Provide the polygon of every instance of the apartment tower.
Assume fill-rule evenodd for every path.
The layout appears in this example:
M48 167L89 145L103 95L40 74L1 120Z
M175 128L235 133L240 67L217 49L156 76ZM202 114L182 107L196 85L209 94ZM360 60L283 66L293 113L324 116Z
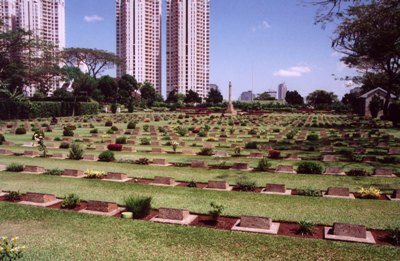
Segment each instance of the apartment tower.
M281 83L280 85L279 83L278 90L278 100L285 100L287 91L287 85L285 83Z
M190 90L197 92L201 98L206 98L209 91L210 35L210 0L167 0L167 96L170 91L176 90L180 93L185 94Z
M157 92L161 94L161 22L162 0L116 0L117 33L117 55L123 59L123 64L117 67L117 76L120 77L125 74L133 75L137 81L143 83L147 81L153 84Z

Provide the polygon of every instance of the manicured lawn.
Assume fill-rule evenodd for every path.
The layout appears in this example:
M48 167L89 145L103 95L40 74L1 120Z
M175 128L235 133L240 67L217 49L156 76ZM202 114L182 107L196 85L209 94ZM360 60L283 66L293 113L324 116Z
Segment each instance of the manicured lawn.
M235 184L239 177L246 176L257 182L257 186L265 186L266 183L273 183L284 184L288 187L302 189L308 188L325 190L329 187L334 186L348 187L352 191L357 191L360 187L371 186L375 186L386 192L391 193L393 189L400 189L400 178L394 178L358 177L321 175L280 174L272 173L250 172L227 170L212 170L198 169L187 167L180 168L176 167L143 166L134 164L124 164L82 161L62 160L53 159L33 158L9 156L0 156L0 164L8 165L12 162L20 163L26 165L35 165L44 167L48 169L56 168L65 169L76 169L85 170L90 169L125 173L132 177L154 178L156 176L168 176L173 177L177 180L186 181L194 180L200 182L207 182L208 180L221 179L227 180L230 184Z
M147 195L154 197L154 207L186 208L193 212L206 213L210 210L209 202L214 201L225 206L224 214L233 216L248 215L253 215L271 217L275 220L297 221L309 220L317 224L325 224L330 225L336 222L362 224L368 227L385 229L389 225L399 225L400 207L400 202L369 200L353 200L309 197L268 195L257 193L229 192L213 191L189 188L167 187L111 182L97 180L77 179L58 177L0 172L0 188L4 190L19 190L24 193L29 191L55 194L61 197L69 193L76 193L82 198L117 202L123 204L123 198L131 194Z
M18 235L21 243L27 246L24 260L161 260L327 260L398 260L400 256L400 248L343 243L318 240L303 239L212 230L204 228L183 227L171 225L163 225L140 221L132 221L94 216L25 206L21 206L0 202L0 234L9 236Z

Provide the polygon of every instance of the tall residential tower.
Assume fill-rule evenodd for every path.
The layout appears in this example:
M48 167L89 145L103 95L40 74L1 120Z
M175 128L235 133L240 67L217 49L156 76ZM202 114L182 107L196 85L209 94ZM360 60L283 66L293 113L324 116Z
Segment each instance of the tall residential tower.
M193 90L203 98L207 97L209 90L210 39L210 0L167 0L167 94L173 90L177 90L179 93L186 94L189 90Z
M123 59L123 64L117 67L117 76L119 77L125 74L129 74L135 77L137 81L142 83L146 81L152 83L156 90L161 94L161 18L162 0L116 0L117 34L117 55Z
M285 100L287 91L287 87L286 83L281 83L280 85L279 83L278 90L278 100Z

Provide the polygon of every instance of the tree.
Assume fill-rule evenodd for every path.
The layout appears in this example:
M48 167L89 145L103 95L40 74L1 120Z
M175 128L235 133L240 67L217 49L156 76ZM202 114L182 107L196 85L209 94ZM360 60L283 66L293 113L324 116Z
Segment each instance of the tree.
M371 113L372 118L376 118L378 116L379 112L382 108L382 100L377 96L373 96L371 100L369 105L369 109Z
M56 97L62 99L69 98L73 97L73 94L67 91L66 88L60 88L56 89L53 93L53 97Z
M111 69L116 65L122 62L118 56L113 53L103 50L94 49L86 48L65 48L62 53L62 57L65 64L70 67L75 67L79 68L82 66L86 67L90 76L91 76L95 79L97 79L98 74L102 72L106 69Z
M268 92L264 92L260 94L253 100L264 101L275 100L275 98L271 96Z
M396 0L381 0L368 4L358 5L349 7L343 15L343 20L336 30L332 46L339 52L344 54L342 61L349 66L357 69L365 73L384 74L386 83L382 87L388 92L384 104L384 115L387 116L390 99L390 95L399 92L400 82L400 2Z
M80 96L82 95L91 97L95 91L97 87L97 83L95 79L89 75L87 74L83 74L77 78L74 82L72 86L74 90L74 95L76 96Z
M140 89L141 94L141 98L144 103L148 106L150 107L151 106L156 102L158 98L157 97L156 91L151 83L147 82L145 82Z
M222 102L223 101L223 97L221 93L218 89L211 89L209 93L208 92L208 97L206 98L206 102L208 103L217 104Z
M348 93L344 95L341 102L350 110L353 112L358 113L360 110L360 108L363 103L359 97L359 94L357 93Z
M168 95L166 101L166 103L181 103L183 104L185 97L186 96L180 93L175 89L168 93Z
M192 90L189 90L186 95L185 99L184 100L185 103L201 103L202 101L202 100L198 93Z
M119 103L127 105L131 102L132 98L132 92L136 90L139 88L138 84L136 80L133 76L126 74L125 73L118 81L118 87Z
M328 92L323 90L316 90L308 95L306 99L308 104L313 106L318 109L330 109L334 103L338 101L338 99L336 95L332 92Z
M343 17L343 6L356 5L357 5L374 2L379 4L380 0L315 0L311 2L309 1L305 1L306 5L311 3L312 5L319 6L315 20L315 24L319 23L325 25L325 23L330 22L331 22L336 19Z
M109 76L103 76L99 79L98 83L98 87L101 91L102 95L103 95L106 102L116 102L118 95L118 85L117 81L113 78Z
M304 100L302 96L295 90L296 91L288 91L285 98L286 102L291 105L302 105L304 104Z

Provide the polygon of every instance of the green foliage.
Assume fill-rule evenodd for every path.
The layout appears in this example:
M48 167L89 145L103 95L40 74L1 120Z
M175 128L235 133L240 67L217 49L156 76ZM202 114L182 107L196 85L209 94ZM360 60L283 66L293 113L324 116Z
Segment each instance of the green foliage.
M0 134L0 145L4 144L2 143L6 141L4 135L2 134Z
M189 90L186 94L186 96L184 100L185 103L201 103L202 101L202 100L198 93L192 90Z
M258 164L256 169L259 171L269 171L267 170L271 167L271 163L269 162L267 157L263 157L263 158L259 160Z
M104 151L98 156L99 160L99 161L106 162L110 162L115 161L114 153L112 151L106 150L108 151Z
M389 234L388 236L390 240L396 244L400 244L400 226L390 226L386 228L386 230Z
M6 171L13 172L19 172L23 171L24 167L22 164L16 163L12 163L10 164L6 167Z
M319 190L308 188L305 189L300 191L300 194L305 196L314 197L321 197L322 195L321 191Z
M65 128L64 126L63 135L63 136L70 137L74 136L74 133L72 129L68 126L66 126Z
M114 113L114 115L117 111L118 105L117 103L112 103L111 105L111 109L110 107L112 113Z
M135 129L136 127L136 122L129 122L127 126L127 129Z
M389 107L389 117L392 122L394 127L399 127L400 125L400 103L391 103Z
M307 140L310 141L318 141L319 139L319 135L317 134L310 134L307 136Z
M363 169L352 169L346 173L348 174L346 175L351 176L370 176L370 173L367 171Z
M329 92L322 90L316 90L308 95L306 99L308 104L313 106L318 109L331 109L333 104L338 101L337 94L336 96L333 92Z
M218 219L221 215L225 207L214 202L212 202L210 203L211 209L208 213L210 214L214 221L218 221Z
M72 143L71 148L70 147L68 158L72 160L79 160L83 158L84 151L83 150L80 146L80 145L76 143Z
M296 91L288 91L285 98L286 102L291 105L302 105L304 104L304 100L302 96L295 90Z
M16 201L21 200L21 198L22 194L18 191L10 191L5 197L7 201Z
M150 125L146 124L144 126L143 124L143 129L145 132L149 132L149 126Z
M381 193L381 191L377 188L371 186L371 187L366 188L362 187L359 189L358 194L359 192L362 198L371 199L378 199L380 197Z
M213 149L211 148L203 148L199 151L201 152L196 153L199 155L206 156L212 156L213 154Z
M59 147L61 149L69 149L70 145L68 142L62 142Z
M303 221L298 222L299 226L299 227L296 232L297 234L304 235L312 235L313 233L313 229L314 223L310 221L303 220Z
M140 144L143 145L150 145L150 139L145 137L144 137L140 139Z
M91 130L90 129L90 134L98 134L98 129L96 128Z
M63 174L63 170L61 170L57 168L56 169L52 169L48 170L44 173L42 174L44 175L55 176L59 176Z
M80 198L77 194L73 193L72 193L65 196L64 197L62 202L61 205L62 208L73 209L78 206L79 206L80 202Z
M188 134L188 129L184 127L178 126L176 131L177 131L178 134L182 137L186 136L187 132Z
M323 172L323 168L319 163L307 161L304 161L299 164L297 171L297 173L302 174L320 174Z
M150 214L152 197L138 196L134 196L132 195L125 198L124 199L124 203L126 207L127 210L133 213L133 217L136 219L140 219L145 217Z
M19 127L15 130L15 134L18 135L22 135L27 133L26 129L23 127Z
M84 172L86 178L91 179L99 179L103 178L106 175L105 172L101 171L97 171L89 169Z
M257 149L258 147L257 142L247 142L245 145L245 149Z
M127 138L124 136L116 138L116 144L126 144L127 142Z
M239 177L241 178L237 179L236 184L237 188L243 191L254 191L256 188L256 182L252 180L251 180L247 177Z
M199 132L198 135L200 137L206 137L208 133L204 130L203 130Z
M149 165L150 162L148 158L140 158L134 162L136 163L134 164L143 165Z
M25 250L25 246L21 245L18 244L18 237L14 237L10 240L6 237L1 237L0 240L0 260L3 261L10 261L17 260L23 258L24 250Z

